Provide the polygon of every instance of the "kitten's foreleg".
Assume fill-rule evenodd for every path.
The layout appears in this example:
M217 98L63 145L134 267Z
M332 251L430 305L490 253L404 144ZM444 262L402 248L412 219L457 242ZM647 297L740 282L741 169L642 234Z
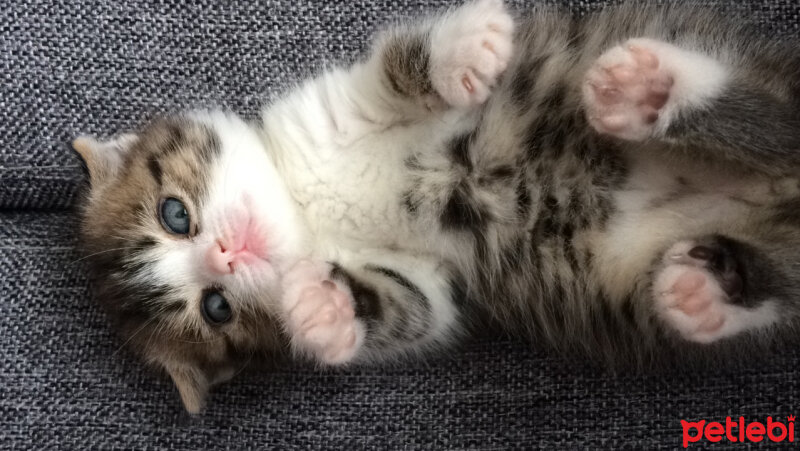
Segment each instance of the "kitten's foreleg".
M444 268L430 261L392 256L392 266L372 263L352 263L347 265L314 261L300 261L284 278L283 306L285 311L285 325L295 352L310 357L321 364L334 365L357 361L379 360L416 352L443 345L457 335L459 314L455 303L461 301L453 287L452 278Z
M425 114L450 107L467 108L483 103L488 97L500 74L505 70L511 57L514 23L501 0L477 0L427 20L420 24L396 26L383 33L377 41L369 61L361 68L379 80L377 97L395 109L399 106L408 114Z
M701 53L680 48L668 43L649 39L632 39L607 51L594 64L586 75L583 85L584 103L589 122L597 132L628 141L656 140L705 152L711 152L710 156L738 162L771 173L781 173L800 164L800 112L796 109L800 99L794 98L791 89L786 90L788 98L781 98L772 92L752 86L743 77L741 68L734 68Z

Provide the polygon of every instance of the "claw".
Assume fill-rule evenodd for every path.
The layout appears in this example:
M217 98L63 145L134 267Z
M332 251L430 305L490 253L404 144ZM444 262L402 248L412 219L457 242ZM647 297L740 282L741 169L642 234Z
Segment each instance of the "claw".
M472 83L467 75L465 75L462 79L462 84L466 90L470 93L474 93L475 89Z
M629 45L628 48L639 65L647 69L657 69L659 65L659 61L657 57L651 52L645 49L635 45Z

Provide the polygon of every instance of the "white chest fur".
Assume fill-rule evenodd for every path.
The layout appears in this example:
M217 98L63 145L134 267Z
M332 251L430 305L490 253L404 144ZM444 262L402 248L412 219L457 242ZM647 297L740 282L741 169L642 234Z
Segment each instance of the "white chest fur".
M264 116L264 130L267 145L290 192L301 209L312 235L309 240L318 248L335 249L344 245L349 248L370 247L408 248L421 246L421 236L429 237L430 233L417 230L416 222L404 206L404 195L410 187L406 159L415 153L432 151L440 147L459 125L461 118L458 114L444 115L433 120L410 123L385 121L378 111L367 110L352 101L352 94L328 80L337 76L335 71L327 77L301 88L291 97L274 106Z

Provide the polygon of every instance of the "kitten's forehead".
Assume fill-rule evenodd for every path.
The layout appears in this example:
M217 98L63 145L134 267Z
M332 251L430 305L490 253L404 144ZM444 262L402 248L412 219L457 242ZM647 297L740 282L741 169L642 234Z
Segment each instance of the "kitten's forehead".
M211 126L188 118L179 118L157 122L144 131L130 155L132 169L138 169L137 177L149 176L158 187L164 189L182 189L196 202L200 202L207 193L207 186L210 166L220 155L220 141L217 133Z

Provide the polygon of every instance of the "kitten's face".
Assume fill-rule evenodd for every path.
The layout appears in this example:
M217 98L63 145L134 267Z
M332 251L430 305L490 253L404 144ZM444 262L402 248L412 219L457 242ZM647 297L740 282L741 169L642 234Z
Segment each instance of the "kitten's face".
M256 353L279 351L279 331L273 315L281 271L302 251L301 228L293 204L256 134L239 120L219 113L157 122L138 134L103 144L83 137L74 143L90 171L91 186L83 217L82 234L98 298L116 320L124 338L150 362L165 368L176 382L187 410L198 411L209 386L232 376Z

